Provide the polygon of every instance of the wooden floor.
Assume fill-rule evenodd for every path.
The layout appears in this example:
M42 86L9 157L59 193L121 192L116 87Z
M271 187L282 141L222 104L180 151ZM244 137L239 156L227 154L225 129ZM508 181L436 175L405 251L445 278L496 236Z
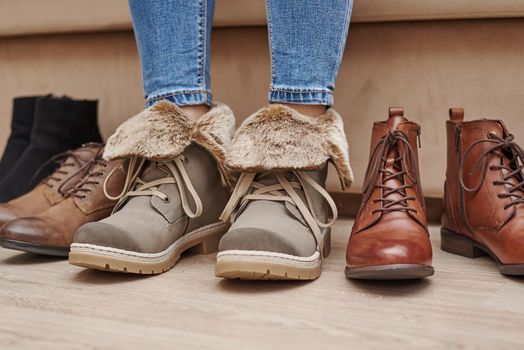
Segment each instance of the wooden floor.
M325 265L321 278L317 281L297 283L224 281L214 277L214 255L185 257L174 269L160 276L144 277L85 270L72 266L65 261L0 249L0 349L207 349L376 349L432 348L437 349L524 349L524 279L508 278L500 275L494 263L487 258L469 259L442 252L439 248L438 226L431 229L434 251L435 276L426 280L410 282L357 282L347 280L343 274L345 246L351 221L343 219L336 224L333 250Z

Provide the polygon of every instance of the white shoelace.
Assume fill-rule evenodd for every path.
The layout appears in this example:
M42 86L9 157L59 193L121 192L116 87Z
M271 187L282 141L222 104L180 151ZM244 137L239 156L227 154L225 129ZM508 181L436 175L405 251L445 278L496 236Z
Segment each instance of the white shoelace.
M182 157L176 157L173 161L157 162L159 170L165 172L168 176L155 180L147 182L143 180L139 177L146 160L134 157L130 159L127 171L125 183L122 192L116 196L111 196L107 190L107 185L110 178L118 168L114 168L105 179L103 188L105 196L112 200L119 200L119 204L129 197L146 196L155 196L166 202L170 200L166 194L159 190L159 186L165 184L176 184L179 192L183 209L186 215L190 218L194 218L198 217L202 214L203 208L202 202L191 182L183 163ZM193 212L189 203L187 189L195 204L196 208ZM118 203L116 208L119 208Z
M256 173L243 173L241 174L229 201L220 217L221 221L227 221L233 214L233 220L235 219L233 213L238 206L246 201L257 200L279 201L288 202L297 208L311 230L317 243L318 249L323 249L322 245L321 228L326 228L331 226L338 217L338 211L335 203L326 190L316 182L308 175L303 172L297 171L292 171L298 181L289 181L283 173L277 172L273 174L279 182L271 185L265 185L255 181ZM326 201L331 209L332 217L328 222L322 222L315 211L312 202L311 197L305 189L306 183L319 193ZM296 189L303 190L306 200L306 204L295 190ZM252 187L253 191L248 193ZM285 190L285 194L281 192Z

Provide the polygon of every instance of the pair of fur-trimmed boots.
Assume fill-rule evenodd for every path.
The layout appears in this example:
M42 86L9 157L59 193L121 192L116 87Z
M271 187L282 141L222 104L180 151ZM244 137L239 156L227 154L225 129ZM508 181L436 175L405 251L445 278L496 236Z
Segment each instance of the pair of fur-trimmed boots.
M203 253L218 251L215 275L226 278L259 279L314 279L320 275L323 259L330 253L330 226L338 216L336 206L325 189L328 161L334 164L343 188L348 188L352 181L352 173L349 163L348 148L341 117L331 108L319 117L309 117L283 105L270 105L252 115L234 132L235 118L231 110L223 104L216 104L196 122L192 121L176 105L162 100L121 125L107 143L103 156L108 160L125 159L127 178L121 195L105 193L118 201L111 217L85 225L76 233L69 257L70 263L84 267L122 272L152 274L162 273L173 267L184 251L191 250Z

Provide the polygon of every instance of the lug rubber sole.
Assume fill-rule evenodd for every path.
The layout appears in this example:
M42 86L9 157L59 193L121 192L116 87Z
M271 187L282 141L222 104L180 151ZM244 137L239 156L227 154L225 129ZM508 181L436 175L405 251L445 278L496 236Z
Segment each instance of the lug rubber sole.
M379 280L401 280L418 279L428 277L434 274L433 266L413 264L394 264L392 265L371 266L351 268L346 266L345 273L347 278L352 279Z
M316 252L311 256L307 257L303 257L280 253L264 251L244 250L228 250L217 253L217 261L215 269L215 276L227 279L258 280L312 280L316 279L320 276L322 268L322 259L330 254L331 248L331 235L329 230L324 236L324 245L323 258L320 252Z
M67 258L69 253L69 247L58 247L36 244L14 240L0 239L0 246L9 249L27 252L36 254L52 256L61 257Z
M441 248L443 251L470 258L475 258L485 256L490 256L496 263L501 273L505 275L516 276L524 276L524 264L503 264L497 256L487 247L464 235L458 234L443 228L441 230Z
M229 279L258 280L312 280L318 278L321 273L322 262L319 251L309 257L300 257L291 255L262 251L238 250L229 250L218 253L215 274L218 277Z
M159 274L168 271L177 263L180 258L182 253L186 251L191 251L198 254L209 254L217 251L219 242L222 236L229 229L229 224L220 222L213 224L207 225L191 232L187 233L178 239L165 250L158 253L141 253L113 248L93 245L89 244L73 243L69 255L69 264L93 269L125 273L144 274Z

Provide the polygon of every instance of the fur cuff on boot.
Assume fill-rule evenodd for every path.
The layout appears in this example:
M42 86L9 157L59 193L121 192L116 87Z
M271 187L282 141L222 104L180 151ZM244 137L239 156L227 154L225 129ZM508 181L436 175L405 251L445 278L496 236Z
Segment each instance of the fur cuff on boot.
M235 171L246 172L280 171L295 170L312 170L319 169L327 160L331 160L336 168L343 189L348 189L353 180L353 174L349 162L349 154L347 142L343 127L343 122L339 114L330 107L322 116L314 117L305 116L290 108L279 104L275 104L264 108L252 115L242 123L235 134L227 156L226 165Z
M196 122L186 117L183 111L176 105L168 101L160 101L120 125L115 132L108 140L104 152L104 159L109 160L134 157L139 157L157 161L169 160L178 157L193 142L203 147L215 158L226 183L230 185L230 176L226 170L225 163L225 149L229 146L234 129L235 118L230 108L223 104L216 104Z

